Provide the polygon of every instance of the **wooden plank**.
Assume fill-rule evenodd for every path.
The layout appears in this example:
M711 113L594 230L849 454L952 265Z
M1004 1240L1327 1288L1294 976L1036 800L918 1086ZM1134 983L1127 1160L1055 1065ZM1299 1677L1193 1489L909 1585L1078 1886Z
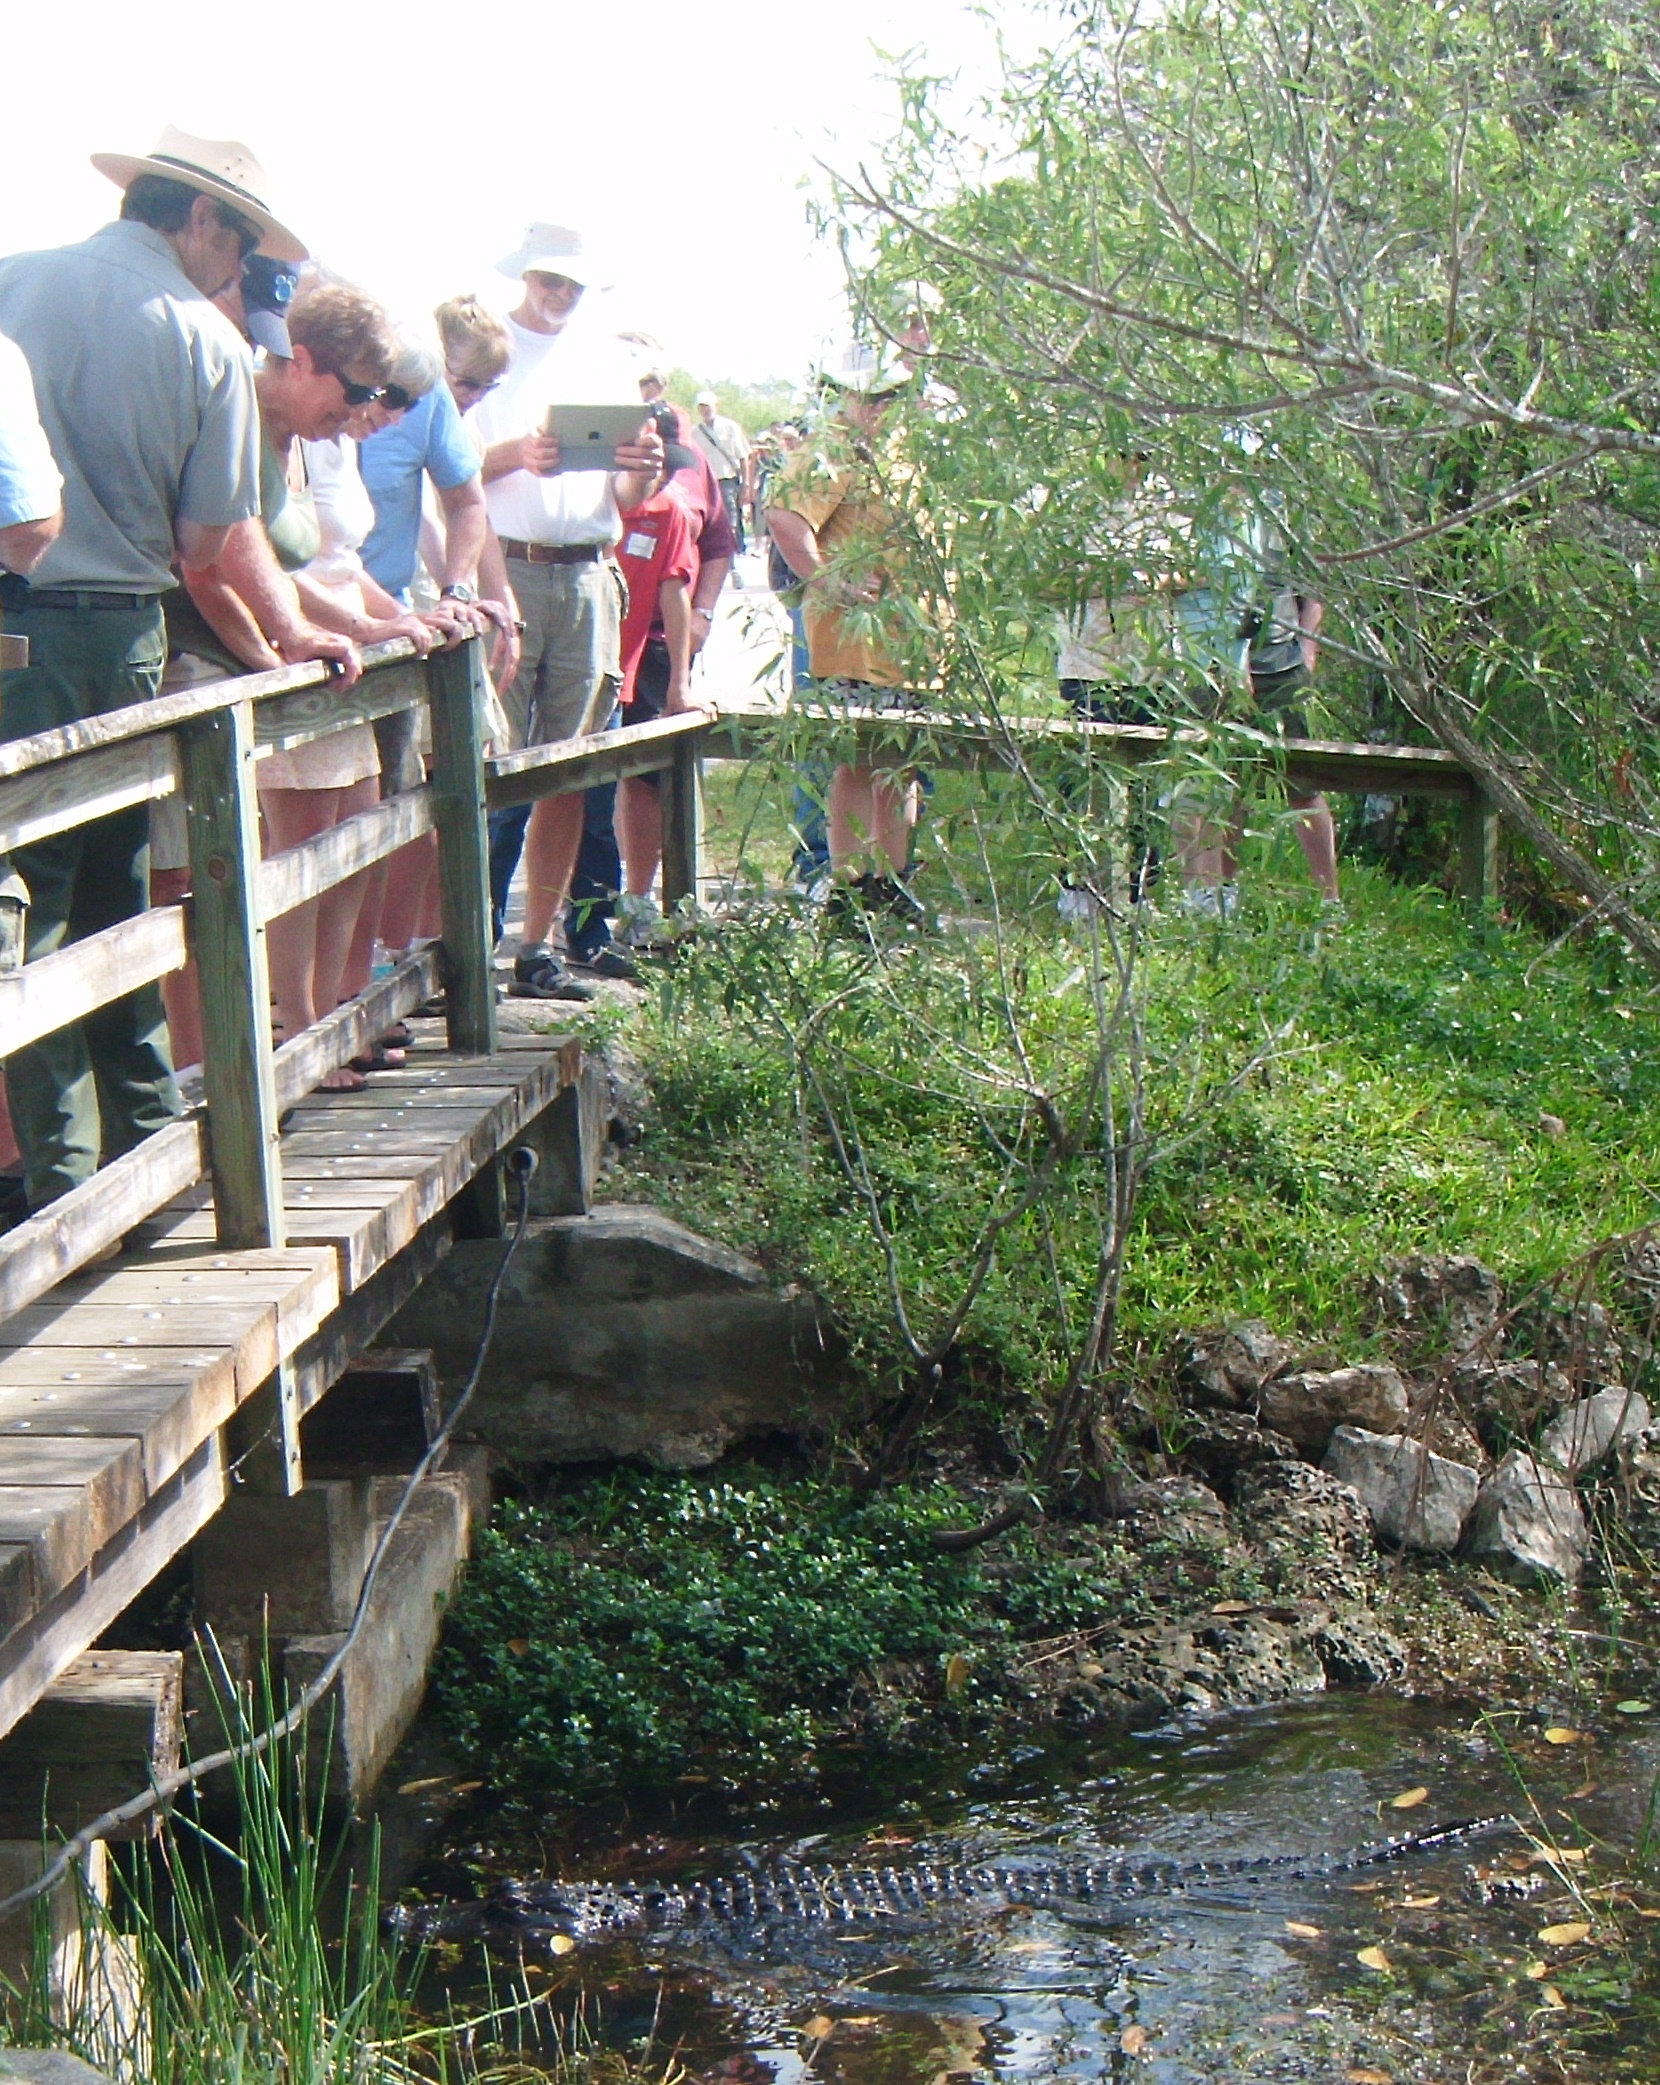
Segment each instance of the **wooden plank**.
M280 1246L283 1240L278 1126L265 931L259 908L259 850L251 703L244 702L199 721L186 729L183 745L193 890L193 937L199 972L204 1034L213 1039L202 1070L211 1132L209 1153L219 1240L230 1248Z
M38 1605L69 1583L142 1507L145 1496L140 1445L136 1438L78 1439L9 1437L0 1441L0 1545L26 1545L30 1548L34 1600Z
M661 808L663 908L672 915L684 900L695 905L699 892L702 822L700 739L684 738L676 745L673 763L663 778L660 789Z
M352 688L344 688L333 678L261 700L256 713L256 742L262 750L287 750L347 728L423 705L428 694L424 669L405 640L397 646L403 656L369 669Z
M0 1639L25 1623L38 1605L35 1594L33 1550L29 1543L0 1544Z
M259 870L259 903L266 921L282 916L389 856L434 829L431 789L425 786L380 801L300 845L267 858Z
M151 735L26 770L0 781L0 852L10 851L134 805L170 794L178 785L177 754L168 737Z
M296 1352L293 1369L297 1401L302 1413L312 1408L350 1364L396 1314L449 1251L453 1237L447 1217L439 1216L425 1225L407 1247L362 1288L345 1300L340 1310Z
M0 745L0 779L58 764L82 752L168 731L244 700L265 703L290 691L319 686L339 688L334 668L314 661L231 678L147 700ZM364 682L413 657L413 645L405 638L364 649Z
M0 1641L0 1736L11 1730L57 1676L127 1608L161 1568L189 1542L223 1502L227 1482L217 1436L200 1447L187 1465L128 1523L82 1575L63 1588L23 1624Z
M183 907L175 905L152 909L77 941L0 978L0 1059L142 986L183 967L188 955Z
M481 642L476 638L455 649L436 652L427 661L433 741L433 780L438 836L440 890L446 960L446 1020L449 1045L455 1050L488 1053L494 1049L497 1024L489 884L487 809L478 687L483 670Z
M116 1377L117 1363L61 1373L56 1383L0 1384L0 1442L16 1437L89 1439L100 1437L137 1437L146 1496L156 1493L210 1434L228 1422L238 1403L232 1355L223 1352L197 1371L183 1368L176 1349L147 1362L128 1361L129 1373ZM95 1374L98 1380L67 1380Z
M1465 805L1460 822L1460 895L1472 915L1497 906L1499 895L1500 818L1492 799L1478 787Z
M401 1017L431 997L439 985L439 959L436 947L429 947L404 960L391 973L275 1051L274 1068L278 1105L285 1109L311 1091L322 1077L367 1049ZM377 1079L397 1074L376 1074Z
M487 799L492 810L532 802L549 795L566 794L634 776L669 770L679 746L700 741L715 728L703 714L687 714L535 747L492 759L488 765Z
M178 1652L104 1650L82 1654L52 1683L32 1710L0 1745L0 1836L37 1836L45 1819L50 1834L69 1835L180 1765L183 1726L183 1655ZM159 1824L159 1812L118 1836L147 1837Z
M201 1117L193 1114L169 1125L0 1238L0 1318L27 1306L123 1236L201 1176L205 1161L205 1137Z

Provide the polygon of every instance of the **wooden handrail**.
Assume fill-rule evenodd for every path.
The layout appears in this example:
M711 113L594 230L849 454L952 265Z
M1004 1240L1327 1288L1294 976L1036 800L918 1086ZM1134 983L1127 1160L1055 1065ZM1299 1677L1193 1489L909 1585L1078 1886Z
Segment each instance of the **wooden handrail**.
M258 874L262 915L267 922L295 909L435 829L432 791L426 786L382 800L308 840L263 860Z

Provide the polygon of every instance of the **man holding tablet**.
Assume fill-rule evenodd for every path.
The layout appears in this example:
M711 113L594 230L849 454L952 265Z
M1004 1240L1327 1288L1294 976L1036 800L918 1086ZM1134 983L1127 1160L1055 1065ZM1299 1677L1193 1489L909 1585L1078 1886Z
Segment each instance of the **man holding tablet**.
M508 560L525 627L519 671L502 693L516 748L566 739L603 727L615 705L620 676L621 581L610 552L619 532L619 510L643 500L661 463L661 441L636 412L632 440L615 443L612 469L565 469L556 427L568 424L562 406L617 406L638 401L634 374L622 347L602 330L571 324L586 290L606 287L606 275L578 231L537 222L499 270L523 283L521 302L506 320L512 351L507 373L471 416L485 450L483 470L489 514ZM593 989L571 977L547 941L565 905L582 830L583 798L574 794L492 817L491 895L499 921L522 848L528 869L524 931L514 970L514 993L537 998L590 999ZM584 417L612 431L611 415Z

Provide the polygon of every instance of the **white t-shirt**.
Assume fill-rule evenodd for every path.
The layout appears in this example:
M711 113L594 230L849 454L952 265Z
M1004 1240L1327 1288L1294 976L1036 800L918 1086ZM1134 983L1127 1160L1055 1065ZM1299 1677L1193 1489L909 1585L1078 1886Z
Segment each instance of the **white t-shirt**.
M749 445L741 427L734 419L717 413L711 423L705 423L699 418L694 421L692 432L697 444L714 468L718 478L741 477L744 463L749 453Z
M354 595L361 602L361 583L366 571L359 550L375 524L375 508L360 473L357 442L344 434L336 439L303 442L307 474L314 499L320 535L319 554L304 568L307 576L335 593Z
M614 338L574 318L558 333L549 335L528 331L510 318L505 322L513 348L509 368L497 388L478 403L469 418L485 448L539 429L551 404L633 404L639 401L638 386L625 350ZM485 485L489 517L500 537L559 546L614 543L621 529L608 472L565 472L544 478L517 470Z
M30 368L22 352L11 339L0 335L0 528L49 518L58 513L63 482L39 419Z

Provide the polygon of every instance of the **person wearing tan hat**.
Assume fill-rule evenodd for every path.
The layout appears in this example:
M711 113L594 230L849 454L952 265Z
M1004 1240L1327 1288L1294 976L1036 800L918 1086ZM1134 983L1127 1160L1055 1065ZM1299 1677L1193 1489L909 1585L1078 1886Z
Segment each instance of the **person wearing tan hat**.
M119 219L78 244L0 261L0 330L17 342L30 367L43 425L64 481L62 530L28 578L0 577L6 625L29 638L29 665L0 675L0 734L13 739L154 696L166 656L161 596L176 584L175 561L211 564L233 526L259 513L258 417L249 349L209 300L235 280L249 253L303 259L306 250L268 207L264 173L244 146L168 130L150 155L99 154L93 163L124 191ZM31 1209L51 1201L172 1118L179 1111L159 990L152 984L10 1056L6 1077ZM13 862L31 891L25 955L30 960L138 914L148 903L148 806L142 805L18 850Z
M485 449L483 472L489 515L506 558L525 627L520 668L501 694L516 746L557 741L603 728L614 710L620 680L621 583L609 553L620 532L619 510L639 503L662 462L661 442L641 411L642 438L616 449L616 471L561 471L558 440L544 429L551 404L622 404L639 398L632 363L614 336L573 322L586 293L609 286L609 271L579 230L537 222L497 268L522 283L520 302L506 321L512 352L502 381L474 408L473 421ZM527 874L524 931L512 989L522 997L592 999L593 988L572 978L548 943L565 907L582 833L583 799L573 796L544 799L531 814L499 812L491 819L491 893L499 920L522 848ZM625 958L612 974L631 974Z

